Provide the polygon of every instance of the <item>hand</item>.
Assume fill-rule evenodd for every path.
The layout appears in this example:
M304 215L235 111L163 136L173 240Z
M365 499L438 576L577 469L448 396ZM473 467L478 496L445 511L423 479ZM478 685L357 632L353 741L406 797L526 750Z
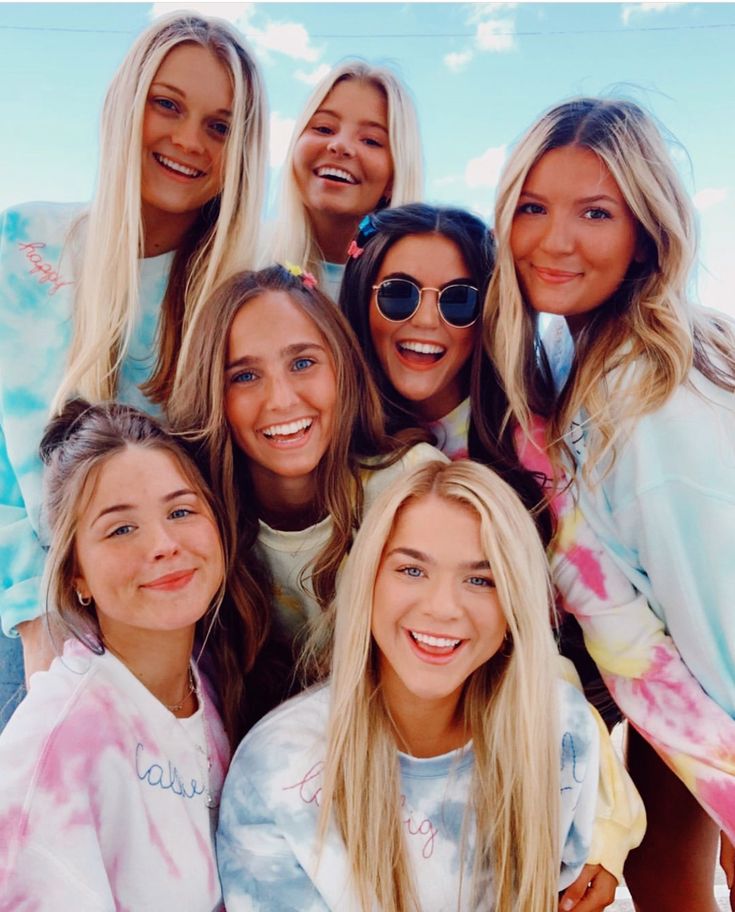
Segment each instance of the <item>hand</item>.
M560 912L600 912L614 901L617 884L617 879L609 872L600 865L588 865L584 866L578 878L565 890L560 899L559 908Z
M56 654L48 629L45 618L41 617L18 624L17 628L21 638L23 650L26 688L28 685L31 675L37 671L44 671L48 669Z
M720 864L725 873L728 887L730 891L730 906L731 910L735 910L735 848L724 832L721 832Z

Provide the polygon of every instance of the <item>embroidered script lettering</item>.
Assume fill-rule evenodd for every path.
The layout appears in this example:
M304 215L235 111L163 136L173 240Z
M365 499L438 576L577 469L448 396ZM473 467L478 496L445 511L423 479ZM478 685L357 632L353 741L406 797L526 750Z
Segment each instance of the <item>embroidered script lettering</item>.
M42 242L19 243L19 249L24 252L27 259L32 265L29 275L38 275L39 284L50 284L49 295L54 295L61 287L72 284L72 282L63 281L61 276L54 270L52 264L44 260L41 254L36 252L45 248L46 244Z
M168 760L164 766L159 763L148 764L144 756L145 746L138 741L135 752L135 767L138 778L152 787L159 788L163 790L169 790L174 794L189 799L193 798L204 793L204 786L199 784L196 779L191 779L189 785L187 785L174 765Z

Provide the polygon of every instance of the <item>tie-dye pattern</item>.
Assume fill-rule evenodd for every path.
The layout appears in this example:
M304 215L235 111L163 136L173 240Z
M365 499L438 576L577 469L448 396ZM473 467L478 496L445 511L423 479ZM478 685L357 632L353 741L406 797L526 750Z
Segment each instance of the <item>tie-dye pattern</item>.
M237 751L225 783L217 841L217 854L227 912L325 912L360 912L352 885L346 853L335 826L330 827L318 865L316 859L319 801L329 707L328 685L290 700L256 726ZM461 825L467 804L473 765L472 748L422 760L400 754L401 808L406 846L413 869L422 912L469 911L474 838L471 829L464 844ZM562 849L559 886L561 890L574 880L586 860L595 806L598 771L598 732L586 702L574 687L559 681L561 797L560 842ZM460 878L465 879L461 905L457 906ZM484 910L493 908L490 896L481 903Z
M222 906L214 852L215 813L206 806L207 788L218 799L229 758L229 746L217 710L206 692L199 710L190 719L177 719L109 652L97 657L76 642L69 642L50 670L33 676L29 693L0 737L0 845L0 911L57 912L61 910L129 910L133 912L209 912Z
M576 615L585 632L586 643L622 711L676 773L719 825L735 840L735 616L732 609L735 580L735 397L692 371L689 385L681 386L660 410L639 420L609 474L589 485L582 482L578 508L568 502L563 517L554 573L568 609ZM576 456L581 466L586 458L585 433L574 431Z
M429 423L428 428L433 433L436 440L436 446L452 461L468 458L468 444L470 417L470 401L467 397L447 415L440 419Z
M256 549L260 557L268 566L274 586L274 605L281 627L293 637L302 630L307 620L321 613L310 583L309 567L330 538L332 531L332 518L327 517L318 523L303 530L293 531L275 530L260 520ZM365 511L377 496L398 476L417 466L433 460L446 460L442 453L425 443L420 443L410 449L399 461L379 470L365 470L362 475Z
M37 451L52 400L60 384L71 338L74 279L71 243L66 243L69 229L82 210L79 205L34 203L8 210L0 216L0 540L0 616L4 633L13 635L16 624L41 614L40 583L45 557L45 537L41 523L42 469ZM155 337L159 310L172 260L172 253L141 261L140 280L141 314L120 374L118 398L152 411L137 386L147 378L155 360Z

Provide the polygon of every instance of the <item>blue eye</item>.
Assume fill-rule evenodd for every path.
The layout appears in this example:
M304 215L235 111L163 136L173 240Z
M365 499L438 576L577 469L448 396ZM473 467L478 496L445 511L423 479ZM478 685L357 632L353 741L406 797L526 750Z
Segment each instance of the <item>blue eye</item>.
M178 108L175 102L168 98L162 97L158 97L153 99L153 104L167 112L176 112Z
M252 383L257 377L255 373L251 370L244 370L232 376L231 383L244 384Z
M490 578L478 576L470 576L467 581L470 585L475 587L482 588L494 588L494 581Z
M315 132L324 135L332 135L333 131L331 127L324 125L314 125L312 128Z
M194 511L188 508L181 507L172 511L170 515L172 519L184 518L193 514Z
M398 572L403 575L407 576L411 578L419 578L424 575L422 569L414 565L407 565L399 568Z
M384 147L382 143L376 139L371 137L367 137L362 141L367 145L373 147L380 148Z
M595 207L588 209L584 212L584 218L590 220L602 220L609 219L612 217L610 212L604 209Z
M225 138L229 135L230 129L230 124L226 122L222 121L215 121L210 124L210 129L219 137Z
M108 537L120 537L128 535L132 531L134 527L130 524L124 524L113 529L109 534Z
M543 206L537 203L527 202L518 206L517 210L517 214L526 214L530 215L543 214L545 210Z
M293 362L292 369L297 372L305 370L316 363L314 359L306 357L302 357L297 359Z

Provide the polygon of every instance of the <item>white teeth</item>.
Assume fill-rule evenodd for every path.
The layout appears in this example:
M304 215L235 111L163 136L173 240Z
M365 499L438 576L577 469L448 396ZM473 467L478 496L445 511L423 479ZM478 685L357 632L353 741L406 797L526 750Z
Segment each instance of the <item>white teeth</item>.
M411 341L399 342L400 348L423 354L443 354L446 349L442 346L426 343Z
M441 648L455 648L461 643L461 639L453 639L429 635L412 631L410 631L412 638L421 644Z
M350 173L338 168L326 166L317 169L317 176L322 177L334 177L345 181L351 184L356 184L357 181Z
M160 154L156 153L155 156L157 160L172 170L190 177L196 177L204 173L200 170L188 167L166 157Z
M262 429L263 435L267 437L283 436L287 436L295 434L303 430L310 428L313 422L313 418L303 418L285 424L275 425Z

